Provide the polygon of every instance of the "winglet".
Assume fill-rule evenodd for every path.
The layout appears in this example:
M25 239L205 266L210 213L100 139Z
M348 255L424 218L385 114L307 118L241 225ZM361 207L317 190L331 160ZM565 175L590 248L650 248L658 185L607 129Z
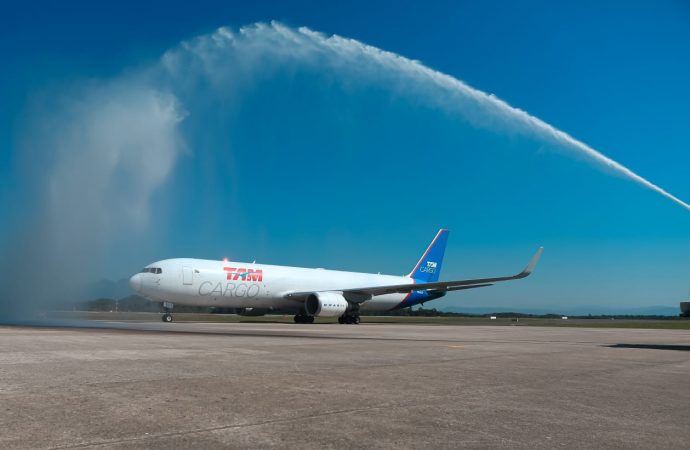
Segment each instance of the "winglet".
M522 272L515 277L517 278L524 278L530 275L536 266L543 252L544 248L541 246L533 256L528 264Z

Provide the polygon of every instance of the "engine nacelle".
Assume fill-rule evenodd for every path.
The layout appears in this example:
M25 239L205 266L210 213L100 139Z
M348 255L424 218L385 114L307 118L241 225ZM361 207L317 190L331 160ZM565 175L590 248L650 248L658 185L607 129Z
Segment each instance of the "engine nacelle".
M309 295L305 302L305 309L308 315L328 317L340 316L348 310L349 304L347 300L340 294L329 292L318 292Z

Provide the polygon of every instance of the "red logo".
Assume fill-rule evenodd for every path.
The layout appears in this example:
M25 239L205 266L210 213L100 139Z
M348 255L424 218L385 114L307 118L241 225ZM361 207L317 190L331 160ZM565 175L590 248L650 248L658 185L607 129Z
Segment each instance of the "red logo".
M263 270L261 269L234 268L230 267L225 267L224 269L227 273L227 280L239 280L250 281L263 282Z

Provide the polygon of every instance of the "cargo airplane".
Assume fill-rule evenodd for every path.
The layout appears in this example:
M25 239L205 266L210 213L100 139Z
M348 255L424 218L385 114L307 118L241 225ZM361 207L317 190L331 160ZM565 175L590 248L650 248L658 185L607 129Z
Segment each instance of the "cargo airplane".
M173 304L183 305L228 308L236 308L239 314L261 315L274 311L286 311L294 314L295 323L313 323L316 316L337 317L340 323L355 324L360 323L360 311L389 311L408 307L443 297L447 292L491 286L493 283L524 278L531 274L544 249L540 247L523 271L514 276L446 281L438 281L449 231L441 229L411 272L404 276L396 276L248 263L244 263L225 260L177 259L162 260L149 265L129 279L132 289L149 300L162 303L164 312L162 320L171 323Z

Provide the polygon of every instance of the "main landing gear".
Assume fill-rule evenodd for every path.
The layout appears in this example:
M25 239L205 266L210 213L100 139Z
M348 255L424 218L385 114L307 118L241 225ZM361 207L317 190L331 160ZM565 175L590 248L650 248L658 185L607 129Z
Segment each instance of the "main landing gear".
M359 324L360 322L360 318L359 314L352 314L348 313L343 315L338 318L338 322L341 324Z
M172 311L174 306L173 303L167 302L163 302L162 305L164 312L162 319L163 322L169 323L173 321Z
M338 322L341 324L360 324L359 304L352 304L350 309L346 311L343 315L338 318Z
M314 321L314 316L307 315L303 313L300 313L294 316L294 322L297 323L304 324L309 323L313 323Z

